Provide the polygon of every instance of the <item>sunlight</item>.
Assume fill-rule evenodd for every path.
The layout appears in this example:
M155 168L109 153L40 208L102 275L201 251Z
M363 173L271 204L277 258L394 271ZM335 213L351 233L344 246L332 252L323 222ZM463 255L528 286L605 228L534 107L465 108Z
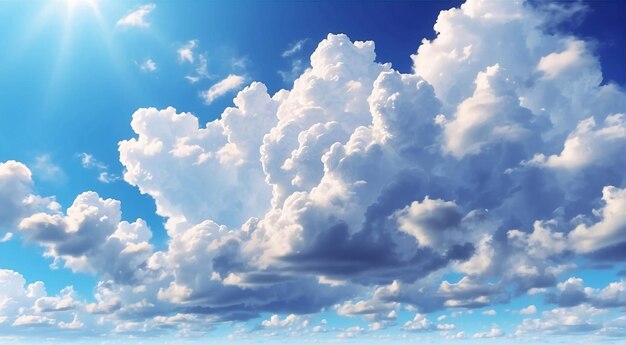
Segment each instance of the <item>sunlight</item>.
M89 8L95 15L99 16L98 0L64 0L67 11L67 19L70 20L74 13L79 10L83 8Z
M88 6L94 9L98 8L97 7L97 0L64 0L68 9L73 10L78 7L83 6Z

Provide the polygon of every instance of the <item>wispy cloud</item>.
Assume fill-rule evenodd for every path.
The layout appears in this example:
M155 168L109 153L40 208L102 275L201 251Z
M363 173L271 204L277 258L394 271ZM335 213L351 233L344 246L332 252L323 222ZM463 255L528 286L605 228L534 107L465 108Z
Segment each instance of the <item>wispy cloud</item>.
M186 79L192 83L195 83L202 79L207 78L209 78L208 67L208 62L207 58L205 54L199 54L197 60L198 62L195 68L195 74L185 76L185 80Z
M147 58L143 63L139 64L140 69L145 72L153 72L157 70L157 65L151 58Z
M13 237L13 233L9 232L6 232L2 238L0 238L0 243L2 243L10 241Z
M48 154L44 154L36 157L33 166L32 166L38 177L44 180L50 181L54 181L58 182L64 180L66 176L62 169L56 164L52 160L51 156Z
M81 163L83 168L88 169L96 169L99 173L98 180L103 183L109 183L114 182L121 179L115 174L109 172L108 166L102 162L96 159L93 155L86 153L81 153L78 155L81 159Z
M308 39L306 38L295 43L282 53L282 57L289 57L295 54L300 51L301 51L304 46L304 45Z
M194 50L197 46L199 41L194 39L189 41L180 48L177 50L178 56L180 61L183 62L193 63L194 61Z
M231 91L241 87L245 81L245 77L238 75L232 74L210 87L208 90L202 92L201 95L205 102L208 104L212 103L214 100L222 96Z
M296 79L301 75L305 68L304 63L303 65L302 60L296 59L291 62L291 69L287 70L282 70L278 71L279 76L280 75L284 82L292 82Z
M150 23L146 21L146 16L153 11L156 7L156 5L152 3L149 4L141 5L129 13L125 16L119 19L116 24L118 26L145 27L149 27Z

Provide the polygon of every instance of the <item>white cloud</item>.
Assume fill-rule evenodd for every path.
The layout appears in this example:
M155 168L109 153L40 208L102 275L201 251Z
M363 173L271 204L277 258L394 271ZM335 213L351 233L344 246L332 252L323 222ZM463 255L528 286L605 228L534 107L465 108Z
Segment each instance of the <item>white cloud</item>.
M49 181L60 181L66 178L64 171L56 164L52 160L51 156L49 154L40 155L35 157L35 161L33 165L32 164L33 169L36 173L38 178Z
M626 241L626 213L623 212L626 208L626 190L611 186L603 187L602 194L602 201L606 204L602 208L594 211L594 213L600 220L596 223L591 225L581 224L574 228L569 235L570 240L573 248L582 253L586 253L604 248L612 245L621 243Z
M6 232L0 239L0 243L2 243L10 241L13 237L13 233L9 232Z
M530 305L527 307L523 308L519 310L519 313L523 315L530 315L535 314L537 310L535 305Z
M210 76L208 72L208 64L207 59L205 54L199 54L196 62L195 73L194 75L188 75L184 77L191 83L195 83L205 78L209 78ZM191 52L189 56L191 58Z
M599 310L588 305L583 304L579 306L570 308L557 308L543 312L541 318L529 319L524 319L522 323L517 327L516 334L519 336L528 334L536 336L539 332L562 334L586 332L599 330L602 326L593 318L602 313Z
M193 50L197 47L198 43L198 40L193 39L195 40L190 40L177 50L178 56L180 61L183 62L193 63L194 61L194 54Z
M18 162L0 163L0 223L6 227L17 226L29 240L41 245L56 264L99 277L93 303L78 308L67 292L50 298L39 283L25 289L23 279L6 279L18 296L10 295L11 305L9 323L48 322L30 312L50 313L59 327L90 327L88 314L116 332L132 333L169 328L188 332L187 325L255 317L260 310L273 315L260 324L274 329L304 326L299 316L333 306L339 315L365 317L372 332L394 325L401 304L416 313L414 318L397 326L407 331L451 331L452 324L431 324L425 315L448 308L463 308L463 315L511 299L514 295L543 288L549 303L589 305L576 309L556 309L524 322L518 330L555 332L598 329L601 325L578 315L623 304L623 283L616 282L599 291L587 289L575 277L557 285L557 277L573 267L569 263L580 254L591 254L623 242L623 160L592 154L589 160L577 150L619 153L625 139L619 135L623 120L618 114L624 98L621 89L598 83L599 65L585 45L572 48L560 34L540 31L548 15L520 2L470 1L461 8L443 12L435 26L438 37L423 42L414 58L416 74L402 74L376 61L374 42L351 42L346 35L329 35L312 54L310 67L297 77L292 88L270 95L264 84L254 83L240 91L218 120L201 125L197 116L172 109L140 108L132 115L133 138L119 142L120 161L125 169L124 180L155 200L157 213L165 218L166 242L158 251L150 245L151 232L144 220L123 221L120 202L91 192L81 193L65 212L50 206L53 200L34 196L30 170ZM555 159L583 159L587 175L561 184L553 169L539 169L531 165L503 173L540 153L561 152ZM244 77L233 74L202 94L207 102L244 85ZM572 77L569 66L559 66L552 57L572 49L577 56L597 63L576 64L581 78ZM178 51L180 61L203 67L202 56L195 53L197 41L190 41ZM102 173L108 172L106 166L85 153L81 163ZM367 332L363 326L335 330L340 337L350 337ZM505 335L497 325L473 335L479 338ZM604 204L589 217L575 215L597 207L597 196L604 185L603 198ZM462 278L452 283L440 277L451 272ZM595 133L608 128L605 138ZM449 337L467 337L461 332Z
M624 114L614 114L608 116L604 119L603 126L599 128L593 116L579 122L576 128L568 137L564 143L562 152L557 155L551 155L548 157L542 154L535 155L532 160L522 163L528 165L533 165L570 170L578 170L593 164L602 164L609 163L613 164L617 160L623 160L619 153L626 151L626 123L624 119Z
M153 72L157 70L157 65L151 58L147 58L144 62L139 65L140 69L145 72Z
M403 330L412 332L432 330L434 327L424 315L417 313L412 320L406 321L402 327Z
M280 55L283 57L289 57L293 55L302 50L302 49L304 45L308 39L303 39L298 41L292 45Z
M207 90L202 92L201 96L205 102L205 103L210 104L218 98L228 93L241 87L244 83L246 79L245 77L231 74L222 80L213 85Z
M74 313L72 321L68 322L64 322L62 321L58 323L59 328L63 329L76 330L81 329L85 327L85 324L78 320L78 314Z
M14 161L9 161L5 162L0 162L0 227L14 226L23 217L44 210L56 210L60 205L54 201L54 198L45 198L32 194L34 185L31 171L24 164Z
M139 6L117 21L116 25L120 27L124 26L135 27L149 27L150 23L146 21L145 17L149 14L156 8L155 4L149 3L151 4L147 4Z
M488 331L475 333L472 338L493 338L500 337L504 336L504 332L499 327L495 326Z
M73 309L79 304L75 301L76 295L72 287L70 286L60 291L60 296L56 297L50 297L48 296L39 298L35 301L33 309L38 313L47 312L55 312Z
M590 58L583 41L573 40L567 42L567 47L564 51L550 54L541 58L536 69L544 73L546 77L552 79L565 72L570 71L575 73L575 70L584 67L584 63L589 63L590 59L592 64L594 60Z
M291 314L287 315L284 319L280 319L279 315L274 314L268 319L262 321L261 325L265 328L284 328L292 326L301 319L297 315Z
M531 112L519 106L518 96L514 91L506 74L499 65L495 64L478 73L475 83L476 87L472 96L464 100L458 107L453 119L443 123L446 142L445 149L458 158L471 154L478 154L489 144L501 141L519 141L528 137L533 116Z
M139 278L142 273L140 269L145 263L152 251L152 247L148 242L151 237L151 233L144 221L139 219L132 224L121 220L120 202L112 199L101 199L97 193L91 192L84 192L77 197L65 216L57 212L53 213L36 213L21 220L19 224L19 230L31 241L41 244L46 250L46 255L63 261L65 266L79 272L95 272L122 282L132 282Z
M88 169L93 169L98 171L98 180L103 183L111 183L120 180L119 176L113 173L109 172L109 167L104 163L95 158L93 155L86 153L81 153L77 155L81 158L81 163L83 168Z
M38 315L19 315L11 326L16 327L23 326L46 325L50 325L55 323L55 320L44 316Z

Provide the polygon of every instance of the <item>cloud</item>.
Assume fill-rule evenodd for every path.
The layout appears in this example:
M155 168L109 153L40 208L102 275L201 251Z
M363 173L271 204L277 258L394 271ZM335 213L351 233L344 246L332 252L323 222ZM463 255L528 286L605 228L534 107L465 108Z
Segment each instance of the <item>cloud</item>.
M589 287L585 287L582 279L574 277L570 277L566 281L559 283L554 291L545 295L546 302L556 304L561 307L572 307L584 304L587 304L599 309L613 308L626 306L626 281L612 282L602 289L596 289Z
M13 327L26 326L51 325L54 324L55 320L44 316L36 315L20 315L15 320L12 325Z
M180 61L183 62L194 63L194 54L193 50L196 48L199 42L198 41L198 40L193 39L195 40L190 40L177 50L178 56Z
M416 332L431 331L436 329L436 327L430 323L430 322L424 315L417 313L413 319L408 321L404 323L402 329L409 332Z
M205 313L213 313L235 301L264 296L267 288L293 287L308 282L326 302L330 295L355 291L364 286L373 288L371 299L355 298L341 301L335 310L345 316L361 316L374 323L387 319L397 303L409 303L422 313L452 307L473 309L505 302L529 290L555 287L558 275L573 268L565 263L570 252L579 253L569 236L577 215L590 211L596 200L587 193L596 187L578 178L576 188L555 182L554 170L529 165L504 173L541 152L557 152L576 128L562 118L578 99L561 89L578 82L562 71L549 78L536 68L544 57L567 48L567 44L539 29L547 14L519 4L471 2L461 8L443 12L437 24L438 38L424 42L414 57L416 74L401 74L376 61L373 42L352 42L344 35L329 35L312 54L310 66L295 81L292 89L269 95L264 85L254 83L235 97L235 107L227 109L220 119L200 127L196 116L168 109L138 109L131 124L137 137L120 142L120 160L127 169L124 179L155 199L158 213L166 218L171 244L150 259L150 267L175 277L163 280L157 289L161 300L178 305L202 301ZM619 107L620 92L592 81L599 65L588 63L581 65L589 81L585 99L602 97L603 101L580 104L585 113L596 112L601 124ZM487 50L480 34L504 45L514 36L521 45ZM449 269L462 275L456 283L432 277ZM211 262L211 275L198 275L199 262ZM607 162L590 167L602 170L621 166ZM538 48L527 46L527 37L539 37ZM542 95L552 91L558 104ZM443 76L455 72L455 84ZM287 316L296 307L281 306ZM500 334L495 327L483 336ZM619 145L620 138L605 145ZM269 309L271 302L258 304Z
M210 77L208 70L208 64L207 59L205 54L199 54L197 60L195 70L195 75L188 75L184 78L193 83L195 83L202 79ZM191 52L187 59L192 58Z
M77 314L73 311L79 307L80 301L76 300L76 294L71 286L63 288L57 296L51 296L47 294L45 284L40 281L28 284L21 274L12 270L0 269L0 285L4 288L0 292L0 299L2 307L0 311L0 328L5 336L31 333L33 327L39 327L45 332L50 332L45 330L57 325L61 328L68 326L77 328L78 324L59 321L71 317L71 313Z
M504 336L504 333L500 327L494 326L488 331L475 333L472 338L493 338L500 337Z
M531 315L536 313L537 309L535 306L536 305L530 305L527 307L523 308L519 310L519 313L523 315Z
M72 330L76 330L81 329L85 327L85 324L78 319L78 314L75 313L71 322L64 322L62 321L58 323L59 328L64 329Z
M153 72L157 70L157 65L151 58L147 58L144 62L139 65L140 69L145 72Z
M303 39L296 42L287 49L281 55L283 58L292 56L293 55L300 51L301 51L308 39Z
M82 167L86 169L93 169L99 172L98 176L98 180L103 183L109 183L114 182L121 179L115 174L109 172L109 167L102 162L96 159L93 155L86 153L81 153L77 155L81 158Z
M39 301L38 312L52 314L36 316L35 301L46 296L36 284L31 299L18 278L9 283L31 309L11 308L11 323L35 323L87 328L96 316L114 333L140 334L214 324L266 316L259 324L273 330L300 327L307 319L300 315L324 311L365 319L369 325L334 329L339 337L350 337L395 326L409 332L434 331L449 332L456 326L429 322L427 313L458 308L465 313L503 303L532 291L545 291L546 301L560 306L523 321L518 334L593 332L613 327L592 319L603 310L623 306L623 282L615 282L602 289L589 289L575 277L560 283L558 277L574 269L579 260L617 260L623 253L624 159L609 159L623 148L623 89L601 81L599 65L587 45L574 44L569 36L543 30L555 15L521 2L469 1L460 8L443 11L435 24L436 38L423 41L414 57L414 73L402 74L376 59L374 42L351 41L346 35L328 35L311 54L310 66L296 78L291 88L271 94L263 83L254 82L242 89L218 119L202 125L195 115L173 109L140 108L132 114L132 136L119 142L120 163L125 167L123 180L154 200L157 214L165 218L166 242L156 249L151 243L151 232L145 220L123 220L121 202L89 191L78 195L71 206L64 211L51 199L34 195L31 172L25 165L12 161L0 164L0 224L17 228L28 241L40 245L55 264L99 277L92 304L78 305L70 291ZM245 77L232 74L201 94L207 103L245 85ZM178 50L180 62L203 65L194 39ZM477 338L505 336L505 332L494 324L472 335ZM106 165L83 153L83 165L107 173ZM416 314L399 322L401 304ZM565 179L559 174L570 161L577 161ZM554 56L573 56L561 66ZM524 315L536 309L528 307L518 311ZM463 331L449 337L468 337ZM534 159L541 152L549 158Z
M301 327L308 325L308 321L303 319L295 314L291 314L287 315L284 319L280 319L278 315L274 314L269 319L261 321L261 326L266 329L274 329L294 327L294 326Z
M604 164L608 162L614 163L616 159L621 160L618 153L626 150L626 124L623 114L614 114L606 117L601 128L598 127L593 117L588 118L579 122L575 130L569 135L564 144L562 152L558 155L552 155L548 157L542 154L535 155L530 161L522 163L529 165L545 166L551 168L567 170L579 170L593 164Z
M558 334L572 334L597 331L603 327L593 318L600 314L600 310L584 304L579 306L570 308L556 308L542 313L542 318L528 319L524 319L522 323L517 327L516 336L522 336L528 334L537 335L537 333Z
M42 210L54 210L58 209L60 205L52 198L43 198L33 194L34 185L30 169L20 162L12 161L0 162L0 228L14 226L19 222L21 218Z
M208 59L206 53L197 54L195 51L199 45L199 41L197 39L193 39L184 44L177 50L178 58L181 63L188 63L194 65L194 73L184 76L189 82L194 83L206 78L214 78L214 76L210 75L208 71ZM244 58L237 60L233 60L233 67L243 69L245 63Z
M139 6L117 21L116 26L121 27L125 26L134 27L149 27L150 23L146 21L145 17L149 14L156 8L155 4L149 3L151 4L147 4Z
M29 216L21 220L18 226L20 230L30 241L41 244L46 250L46 255L63 262L66 267L78 272L94 272L121 282L127 282L139 279L145 266L145 262L152 252L152 247L148 242L152 234L143 220L139 219L132 224L121 220L120 202L112 199L101 199L97 193L91 192L86 192L78 195L71 207L67 209L67 215L63 215L59 212L49 213L40 212Z
M304 64L303 64L302 60L301 60L296 59L291 61L291 68L287 70L282 70L278 71L278 73L281 77L284 82L292 82L296 79L301 75L305 68Z
M9 232L8 232L4 234L2 238L0 238L0 243L2 243L10 241L13 237L13 233Z
M35 157L35 161L32 166L37 175L37 177L47 181L62 181L66 179L66 175L62 169L52 161L52 159L49 154L46 154Z
M213 85L207 90L202 92L201 95L206 104L210 104L218 98L228 93L241 87L245 83L246 78L242 76L230 74L227 77Z

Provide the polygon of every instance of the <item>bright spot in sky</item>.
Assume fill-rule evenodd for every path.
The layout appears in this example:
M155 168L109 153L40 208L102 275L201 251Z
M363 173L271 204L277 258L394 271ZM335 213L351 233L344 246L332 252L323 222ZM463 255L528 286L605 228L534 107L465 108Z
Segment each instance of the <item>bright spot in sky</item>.
M67 9L67 11L70 17L77 10L81 10L86 8L90 8L94 13L98 14L98 0L63 0Z

